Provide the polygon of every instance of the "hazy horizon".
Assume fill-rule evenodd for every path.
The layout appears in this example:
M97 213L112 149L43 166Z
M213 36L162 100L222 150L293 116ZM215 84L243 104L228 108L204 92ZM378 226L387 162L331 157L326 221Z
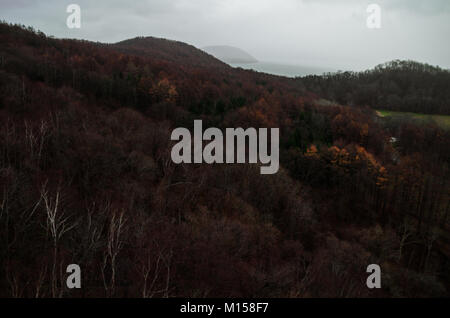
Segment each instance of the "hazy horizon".
M81 29L69 29L66 25L66 8L71 2L51 0L4 0L0 5L1 13L0 18L10 23L18 23L33 27L57 38L73 38L110 43L140 36L152 36L185 42L198 48L217 45L227 45L241 48L260 61L290 65L296 65L355 71L372 68L379 64L396 59L417 61L450 69L450 45L447 38L450 33L450 1L442 0L421 1L417 0L369 1L346 0L338 2L329 0L287 0L280 3L273 0L156 0L142 1L132 6L119 0L89 2L85 0L75 1L81 8ZM381 29L368 29L366 23L368 15L366 9L369 3L378 3L381 8Z

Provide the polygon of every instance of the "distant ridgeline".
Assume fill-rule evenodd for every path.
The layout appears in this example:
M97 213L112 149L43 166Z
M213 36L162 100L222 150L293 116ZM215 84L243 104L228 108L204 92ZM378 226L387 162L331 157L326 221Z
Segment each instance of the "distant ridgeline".
M441 68L412 61L403 61L395 60L375 67L374 69L362 72L345 72L331 73L320 76L309 76L297 79L304 85L306 89L324 97L342 104L353 105L368 105L374 108L406 112L450 115L450 72Z

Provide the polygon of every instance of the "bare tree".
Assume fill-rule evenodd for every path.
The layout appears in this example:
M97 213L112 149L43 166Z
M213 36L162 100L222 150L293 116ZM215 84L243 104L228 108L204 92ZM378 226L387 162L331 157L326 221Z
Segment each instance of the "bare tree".
M13 271L7 270L6 273L6 277L8 282L10 286L11 291L11 295L13 298L17 298L21 297L20 287L19 286L19 282L16 275Z
M400 262L403 255L403 250L406 245L414 243L414 242L410 240L411 236L415 233L413 224L410 220L404 219L399 229L400 240L399 244L398 257L398 261Z
M126 219L124 216L125 210L121 208L120 212L116 211L112 214L108 229L107 246L104 256L103 261L103 265L101 270L105 289L110 297L113 295L115 290L115 286L117 265L117 257L121 250L123 246L124 242L123 238ZM106 279L106 274L105 272L108 265L109 265L110 271L109 280Z
M58 295L57 290L57 277L56 272L58 249L58 244L62 236L76 226L77 222L69 223L69 217L65 216L61 208L61 191L59 187L54 195L50 195L47 186L47 182L41 186L41 197L44 203L47 224L46 225L47 232L49 232L52 239L53 247L53 261L51 281L52 291L52 297L56 297Z
M435 227L436 228L431 228L427 234L426 234L424 239L427 250L427 252L425 258L423 267L424 271L427 271L429 266L429 262L433 246L439 237L439 228Z
M38 279L37 277L36 285L35 298L37 298L41 297L41 292L46 275L47 271L47 264L43 264L41 270L40 268Z
M27 145L29 148L31 158L36 159L39 165L41 159L43 148L47 139L50 135L50 131L49 127L45 121L42 119L37 129L35 129L25 120L25 138Z
M94 202L89 206L87 208L86 224L87 236L88 241L85 247L85 252L93 251L100 246L101 239L104 226L103 224L99 226L94 219L94 214L97 210L97 206L95 202ZM104 215L108 212L109 204L107 204L101 214Z
M168 251L170 252L165 253L158 251L156 259L154 261L150 255L147 256L146 261L142 266L141 271L143 277L142 298L151 298L157 295L164 295L165 298L169 297L170 276L171 266L172 250ZM164 286L161 288L157 288L160 278L164 279L164 273L165 275Z

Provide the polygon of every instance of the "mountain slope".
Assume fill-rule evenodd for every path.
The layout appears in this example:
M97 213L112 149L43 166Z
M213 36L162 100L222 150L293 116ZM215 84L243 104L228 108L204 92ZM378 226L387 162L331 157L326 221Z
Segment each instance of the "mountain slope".
M186 64L195 67L216 67L220 68L227 67L227 65L214 57L188 44L176 41L151 37L137 37L135 38L126 40L110 45L116 50L129 54L134 54L157 59L161 59L175 63Z

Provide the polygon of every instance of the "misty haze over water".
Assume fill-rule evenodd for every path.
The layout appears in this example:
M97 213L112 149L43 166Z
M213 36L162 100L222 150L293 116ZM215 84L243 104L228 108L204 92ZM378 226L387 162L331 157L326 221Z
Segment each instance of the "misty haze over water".
M301 77L309 75L321 75L324 73L337 71L336 69L320 67L310 66L306 66L289 64L285 64L273 62L264 62L260 62L250 63L230 63L230 65L237 68L238 67L242 68L256 71L280 76L293 77Z

